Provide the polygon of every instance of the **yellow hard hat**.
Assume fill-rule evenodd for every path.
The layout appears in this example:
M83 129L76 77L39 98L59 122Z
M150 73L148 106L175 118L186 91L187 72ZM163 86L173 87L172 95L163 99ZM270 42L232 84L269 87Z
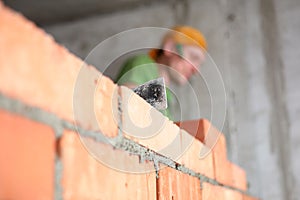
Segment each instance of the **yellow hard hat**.
M196 45L204 49L205 50L207 50L207 43L205 38L202 33L198 30L192 27L188 26L175 26L169 31L163 39L162 41L163 45L167 40L171 39L175 42L184 45ZM154 49L149 52L150 58L151 56L154 60L156 58L159 51L158 49Z
M207 50L207 44L205 39L202 33L198 30L192 27L188 26L176 26L171 29L171 30L164 38L163 43L168 39L172 39L174 42L185 45L197 45L206 50Z

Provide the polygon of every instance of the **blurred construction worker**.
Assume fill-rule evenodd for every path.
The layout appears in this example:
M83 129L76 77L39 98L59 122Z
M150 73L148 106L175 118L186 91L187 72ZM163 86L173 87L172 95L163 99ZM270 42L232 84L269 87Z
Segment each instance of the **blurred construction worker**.
M146 55L137 55L127 60L127 61L121 69L117 77L116 82L121 85L125 85L131 88L133 88L148 81L155 79L159 77L163 77L167 86L172 83L179 85L184 85L199 69L205 58L205 52L207 49L207 43L202 33L198 30L189 26L175 26L166 34L161 43L161 49L153 49ZM170 108L169 108L162 112L172 120L172 116L170 112ZM168 106L172 100L172 95L168 89L167 94ZM168 66L166 67L160 67L162 66Z

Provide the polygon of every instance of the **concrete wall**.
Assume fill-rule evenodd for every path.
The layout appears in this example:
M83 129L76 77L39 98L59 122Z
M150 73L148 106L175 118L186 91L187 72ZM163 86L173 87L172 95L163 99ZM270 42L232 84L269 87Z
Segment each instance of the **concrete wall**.
M299 35L300 2L296 0L265 0L241 1L215 0L213 1L185 1L178 3L175 10L173 4L159 4L106 15L97 16L80 20L73 22L44 27L58 42L63 44L74 53L84 59L97 44L110 36L131 28L147 26L168 27L180 22L184 22L202 30L206 36L209 44L209 53L217 65L224 81L227 99L226 106L226 119L223 131L227 135L229 150L229 156L231 160L240 164L247 172L250 188L250 193L265 199L297 199L300 194L300 176L297 172L300 166L300 162L296 157L300 152L300 137L299 133L300 127L298 122L300 105L298 101L300 94L297 88L299 81L298 76L300 72L297 48L300 44ZM183 107L183 119L191 119L201 117L211 118L211 108L209 107L210 99L201 79L195 77L191 83L201 98L199 103L202 113L193 113L195 99L190 96L190 92L187 88L175 89L177 94L185 96ZM209 73L212 64L209 60L202 69L202 73L207 75L207 79L214 89L214 99L223 99L222 91L215 87L216 74ZM100 57L90 61L101 69L101 62L105 63L106 56ZM223 100L217 101L214 108L222 117ZM121 48L117 42L108 52L115 53ZM134 43L135 37L128 41ZM115 72L110 71L112 77Z

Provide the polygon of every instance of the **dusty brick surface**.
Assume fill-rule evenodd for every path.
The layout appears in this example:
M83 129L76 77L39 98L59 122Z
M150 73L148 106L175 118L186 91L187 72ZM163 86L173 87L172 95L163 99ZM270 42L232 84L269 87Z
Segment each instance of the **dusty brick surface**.
M96 151L92 154L83 146L77 134L69 131L65 131L60 142L60 153L63 165L63 175L62 179L63 195L64 199L155 199L156 195L156 183L155 172L138 174L121 172L113 169L113 167L106 166L94 158L99 158ZM138 158L136 156L132 156L131 160L126 158L118 163L118 165L134 165L139 162ZM99 154L104 154L108 160L110 157L113 161L115 157L111 154L106 155L108 151L115 151L116 156L120 156L121 153L111 148L110 150L106 149L102 152L98 151ZM99 146L92 147L90 142L90 148L98 148Z
M48 126L29 120L17 115L11 114L0 109L0 145L1 149L0 154L0 199L53 199L54 195L54 169L55 147L55 136L53 130Z
M168 167L162 166L162 168L159 172L159 178L157 184L158 191L157 198L158 199L166 200L171 199L177 200L186 199L201 199L201 194L200 183L199 179L196 178L183 173L174 169Z
M38 107L42 109L56 114L62 118L79 124L85 128L100 130L105 134L109 136L115 136L117 132L117 127L112 113L116 108L116 101L113 97L115 92L116 85L110 80L102 75L93 67L84 65L83 61L73 55L63 47L55 43L52 37L48 35L42 30L38 28L31 22L25 19L24 17L0 4L0 92L10 97L18 99L29 105Z

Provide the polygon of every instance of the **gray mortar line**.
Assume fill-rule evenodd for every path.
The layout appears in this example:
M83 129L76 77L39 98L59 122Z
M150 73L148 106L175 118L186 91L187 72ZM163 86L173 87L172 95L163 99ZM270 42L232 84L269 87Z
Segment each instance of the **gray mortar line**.
M108 138L99 131L92 131L86 130L60 118L55 115L55 114L48 112L36 107L29 106L18 100L7 97L0 93L0 108L4 109L11 112L21 115L33 120L46 124L50 126L54 129L55 134L57 138L61 137L64 129L68 129L73 131L77 131L80 135L91 138L99 142L100 142L112 145L114 148L122 150L135 155L139 156L141 162L148 161L153 161L155 170L158 179L159 163L160 163L177 170L189 175L197 178L202 182L206 182L215 185L223 187L248 195L248 192L226 185L220 183L216 180L208 177L200 173L198 173L188 168L183 165L177 163L171 159L141 145L129 139L124 138L121 134L114 138ZM60 169L61 161L55 163L55 169ZM55 177L56 181L60 177Z
M35 107L29 106L18 100L13 99L5 96L1 93L0 94L0 108L4 109L13 113L21 115L38 122L40 122L50 126L54 129L55 134L59 134L55 137L60 137L63 131L62 126L62 120L60 119L55 115Z
M61 185L62 175L63 167L62 162L59 158L58 155L56 155L55 160L55 180L54 187L55 185L54 189L55 187L54 194L54 199L58 200L62 200L63 198L63 189Z
M122 94L121 87L118 87L118 99L117 97L118 105L118 136L122 136L123 135L122 132L123 129L122 126L123 121L122 116L123 111L122 110Z
M142 157L141 161L147 160L156 163L160 163L189 175L197 178L200 179L200 183L205 182L209 183L213 185L219 186L232 190L236 191L243 194L247 194L248 196L248 192L239 189L234 187L222 184L218 182L214 179L208 177L200 173L198 173L184 166L177 163L171 159L157 153L127 138L121 138L121 139L117 144L115 147L119 149L123 150L132 154L138 155Z
M105 143L109 143L108 139L102 134L98 131L94 131L86 130L72 123L60 118L56 115L52 113L45 111L40 108L32 106L27 105L20 101L9 97L4 96L0 91L0 108L19 115L24 116L29 119L45 124L53 128L55 133L56 138L58 138L62 136L64 130L66 129L82 134L86 135L87 137L91 137L95 139L96 141Z

